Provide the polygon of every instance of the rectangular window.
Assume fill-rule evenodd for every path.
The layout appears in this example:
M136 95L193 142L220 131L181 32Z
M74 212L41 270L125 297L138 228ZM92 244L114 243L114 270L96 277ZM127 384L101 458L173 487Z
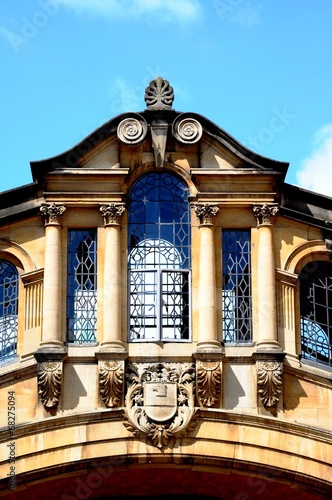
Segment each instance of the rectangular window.
M97 291L97 230L85 229L68 230L68 253L67 282L67 339L69 343L77 343L79 344L92 343L96 342L96 319Z
M251 284L251 255L250 230L222 230L222 284L223 288L222 293L223 329L223 340L227 343L243 343L252 341L252 307Z
M157 270L130 270L130 341L145 340L160 340L164 341L189 340L189 271L185 270L177 270L162 269Z

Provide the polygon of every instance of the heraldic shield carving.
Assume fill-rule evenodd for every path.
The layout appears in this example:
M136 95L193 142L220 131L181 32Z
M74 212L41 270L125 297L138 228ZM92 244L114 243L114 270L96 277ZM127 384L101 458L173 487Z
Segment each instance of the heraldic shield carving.
M185 436L197 426L195 419L197 410L194 406L195 368L194 363L130 363L126 370L127 389L125 403L126 428L136 436L144 436L153 442L151 443L160 449L177 439Z

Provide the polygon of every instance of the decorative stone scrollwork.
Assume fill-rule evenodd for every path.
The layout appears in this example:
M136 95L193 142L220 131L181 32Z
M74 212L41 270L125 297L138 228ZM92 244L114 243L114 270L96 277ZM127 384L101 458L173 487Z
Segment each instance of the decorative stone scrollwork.
M106 407L114 407L121 406L123 396L124 380L124 361L120 360L99 360L99 388L101 397Z
M191 206L194 210L196 215L200 220L201 225L212 225L212 217L216 216L220 208L216 205L206 204L203 205L195 204Z
M62 365L62 361L52 360L38 363L38 370L37 374L39 394L42 402L46 409L50 409L55 408L58 404L61 391Z
M199 141L202 136L203 129L200 123L196 120L192 118L189 117L177 120L173 123L173 134L177 140L183 143L188 144L193 144Z
M127 368L126 378L127 382L127 392L125 400L125 412L126 422L124 422L125 427L136 436L145 436L158 448L162 448L179 438L186 436L198 424L195 420L197 411L194 406L195 365L191 363L130 363Z
M117 128L117 134L120 141L126 144L133 145L137 144L142 141L145 137L147 132L147 125L145 121L141 116L139 119L132 117L124 119L120 122Z
M267 407L271 407L276 406L279 400L279 396L282 390L282 385L283 363L277 360L263 360L258 362L257 374L258 392L261 398L263 405Z
M40 211L41 215L45 218L45 224L59 224L59 220L60 216L64 213L66 209L64 205L57 205L54 203L50 203L52 204L44 204L40 207Z
M100 210L104 219L104 226L118 224L117 219L124 213L125 209L124 204L112 204L108 205L101 205Z
M271 225L273 222L273 218L278 214L279 210L279 205L277 204L266 204L262 205L254 205L253 207L253 211L255 216L257 220L257 224L258 226L267 225Z
M160 75L154 80L152 80L146 88L144 98L148 109L171 109L174 97L173 87L169 85L168 80L164 80Z
M220 361L197 361L196 364L197 390L197 396L200 406L205 407L218 407L220 402L221 388L221 370Z

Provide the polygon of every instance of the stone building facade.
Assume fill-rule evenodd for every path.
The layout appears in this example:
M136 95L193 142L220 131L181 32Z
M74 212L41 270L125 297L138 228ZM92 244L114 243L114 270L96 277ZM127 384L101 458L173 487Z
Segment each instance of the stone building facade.
M332 443L332 199L285 183L288 164L265 158L245 148L220 127L198 114L173 110L173 88L159 76L145 90L146 109L139 113L125 113L110 120L71 149L55 157L31 163L33 183L0 194L0 401L1 407L0 498L25 500L34 499L113 498L135 496L186 495L223 499L288 498L304 500L330 498Z

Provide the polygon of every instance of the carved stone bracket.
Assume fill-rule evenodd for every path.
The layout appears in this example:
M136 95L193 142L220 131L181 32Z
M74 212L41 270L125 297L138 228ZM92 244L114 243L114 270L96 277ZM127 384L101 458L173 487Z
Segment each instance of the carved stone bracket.
M166 146L168 129L168 122L161 120L154 120L151 124L151 133L152 145L154 152L155 161L156 167L161 168L164 166Z
M195 363L130 363L126 369L127 390L125 401L125 427L136 436L145 437L151 441L153 445L159 448L169 445L177 439L185 436L196 427L197 410L194 406L195 378Z
M220 360L209 361L197 360L196 363L197 395L198 404L202 407L219 407L220 403L222 375L221 364Z
M121 217L125 210L124 204L122 203L118 203L114 204L115 203L107 205L102 205L100 208L100 212L101 212L104 219L104 224L105 226L114 225L118 225L118 219Z
M59 402L61 391L63 361L67 355L64 351L53 352L39 349L34 355L38 363L37 376L38 386L38 390L41 401L46 409L50 410L56 408Z
M256 218L257 222L257 226L270 225L272 225L274 217L278 214L279 210L279 205L274 203L274 204L253 205L253 212Z
M40 207L40 211L41 215L45 218L45 225L50 224L59 224L59 220L60 216L62 216L66 209L64 205L57 205L54 203L50 203L52 204L44 204Z
M206 204L202 205L198 204L193 204L192 207L194 210L196 215L200 220L201 225L212 225L212 218L218 213L219 209L218 205Z
M278 403L280 394L282 393L283 377L283 359L285 355L281 350L279 353L260 353L256 352L253 357L256 359L257 371L257 390L263 405L268 408L276 407Z
M124 389L124 360L112 359L109 360L105 359L101 359L98 361L99 373L99 387L100 395L106 407L117 407L122 406Z
M169 85L168 80L164 80L160 75L156 79L151 81L145 90L145 94L144 98L148 109L171 109L174 97L173 87Z

